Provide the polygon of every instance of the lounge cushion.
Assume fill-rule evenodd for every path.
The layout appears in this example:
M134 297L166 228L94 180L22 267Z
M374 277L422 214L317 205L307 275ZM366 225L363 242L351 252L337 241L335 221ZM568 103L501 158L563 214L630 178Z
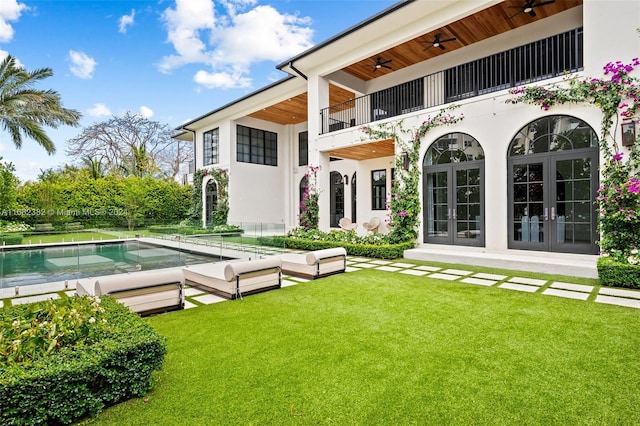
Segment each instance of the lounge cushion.
M322 260L323 259L339 256L346 256L346 250L342 247L337 247L339 248L334 248L312 251L306 254L306 261L308 265L313 265Z

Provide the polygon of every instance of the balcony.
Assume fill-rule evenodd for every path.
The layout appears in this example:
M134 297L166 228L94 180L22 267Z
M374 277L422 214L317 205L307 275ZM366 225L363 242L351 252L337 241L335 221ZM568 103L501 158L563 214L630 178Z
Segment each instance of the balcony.
M583 28L579 28L556 35L454 67L322 109L321 114L321 135L346 128L358 126L424 109L430 108L534 82L552 78L579 71L583 68Z

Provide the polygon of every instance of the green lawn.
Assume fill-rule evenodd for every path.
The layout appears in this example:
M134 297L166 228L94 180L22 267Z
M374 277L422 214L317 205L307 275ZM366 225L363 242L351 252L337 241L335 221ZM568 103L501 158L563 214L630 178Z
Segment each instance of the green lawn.
M22 244L35 244L73 242L108 240L117 239L117 235L91 231L85 231L83 232L74 232L50 234L43 233L41 234L33 234L23 238Z
M133 400L108 409L87 424L130 425L194 425L251 424L262 425L307 424L311 425L472 424L499 425L638 424L640 420L640 316L638 310L581 301L371 270L361 270L245 298L148 318L149 322L168 339L168 355L154 391L143 399Z

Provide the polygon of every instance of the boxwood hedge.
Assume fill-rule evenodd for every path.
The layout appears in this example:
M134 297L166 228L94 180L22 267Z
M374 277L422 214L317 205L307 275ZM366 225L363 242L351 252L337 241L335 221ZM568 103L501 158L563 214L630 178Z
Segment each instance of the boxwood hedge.
M295 238L291 238L280 236L275 236L271 237L262 237L258 239L260 244L278 247L283 247L309 251L337 247L344 247L349 255L385 259L395 259L403 257L404 250L410 249L415 247L414 242L408 242L396 244L366 244L339 242L335 241L312 240Z
M626 263L617 262L613 257L600 256L597 262L597 266L599 278L602 285L636 289L640 289L640 265L634 265Z
M3 343L0 339L4 360L0 365L0 425L68 424L87 416L93 416L106 407L131 398L143 396L151 389L153 382L153 372L161 368L166 350L166 339L155 332L144 320L110 297L96 299L100 306L99 311L82 323L77 320L81 307L75 308L73 303L79 303L86 298L73 297L77 300L63 299L0 309L0 323ZM65 323L75 325L66 329L64 334L83 333L81 329L97 322L100 326L87 333L87 339L69 339L60 333ZM21 336L35 335L26 352L16 356L18 346L27 344L26 339L16 339L15 332L18 328ZM38 335L42 327L50 329L49 333ZM42 346L42 341L51 337L52 333L57 336ZM50 316L49 312L55 312L55 317ZM52 323L57 321L56 327L52 327ZM68 344L60 345L63 340Z

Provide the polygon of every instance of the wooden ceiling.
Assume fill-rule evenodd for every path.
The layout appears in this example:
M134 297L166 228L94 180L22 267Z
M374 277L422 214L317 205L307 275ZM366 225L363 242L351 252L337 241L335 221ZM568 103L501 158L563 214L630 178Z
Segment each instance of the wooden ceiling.
M376 158L392 156L394 155L394 143L393 139L386 139L384 140L356 145L328 151L328 154L332 157L344 159L359 160L357 161Z
M507 0L438 29L427 33L387 50L378 53L368 58L344 68L344 71L362 80L367 81L432 58L485 39L581 5L584 0L558 0L552 3L535 7L535 3L543 3L543 0L534 1L534 8L535 18L523 11L527 0ZM452 38L457 39L443 44L444 50L431 44L438 33L441 40ZM392 60L388 65L392 68L374 68L377 57L383 61Z
M507 0L498 4L418 37L343 68L344 71L362 80L367 81L468 45L567 10L582 4L584 0L557 0L553 3L534 7L535 17L523 11L527 0ZM250 114L248 116L283 125L307 122L307 92ZM330 105L335 105L354 98L355 93L332 84L329 88ZM441 40L452 38L457 39L442 44L445 50L430 45L438 33ZM384 61L392 59L388 64L392 69L383 68L376 69L375 64L377 57ZM546 2L544 0L534 0L534 4Z
M249 115L254 118L260 119L283 125L290 124L299 124L307 121L307 92L304 93L275 104ZM354 93L336 85L330 84L329 91L330 105L342 103L355 97Z

